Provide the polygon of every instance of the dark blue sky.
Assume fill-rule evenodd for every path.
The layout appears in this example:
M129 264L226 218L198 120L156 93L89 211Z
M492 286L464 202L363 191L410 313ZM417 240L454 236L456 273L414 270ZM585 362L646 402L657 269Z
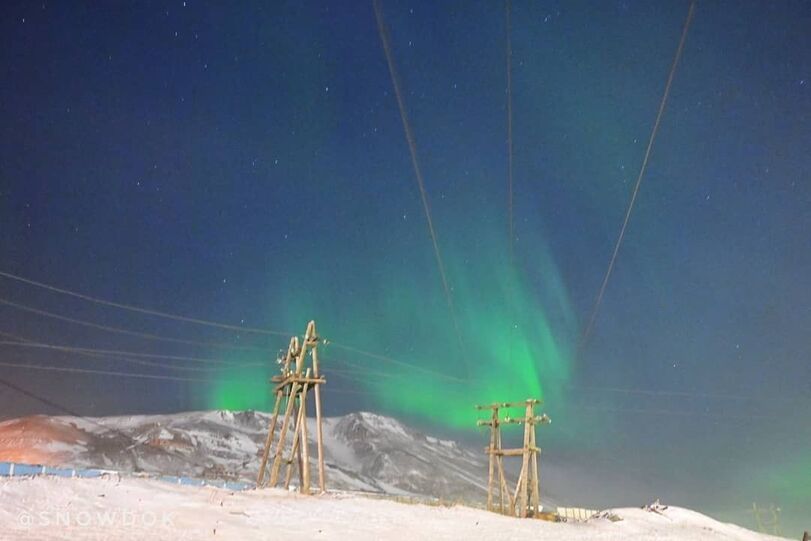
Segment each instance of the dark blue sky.
M322 322L322 332L339 342L413 362L428 362L431 341L445 340L451 328L371 2L213 3L183 0L164 3L9 2L0 10L0 270L106 299L212 320L300 333L309 317ZM574 428L578 415L603 428L597 433L569 433L559 441L573 454L583 444L587 462L612 461L664 494L654 480L663 475L673 495L732 516L751 501L776 502L795 514L811 507L809 448L811 277L811 3L699 1L645 179L590 342L580 356L566 355L569 372L557 407ZM512 18L516 252L530 294L552 289L574 316L575 326L548 314L570 352L596 296L634 184L687 10L688 2L628 2L514 2ZM495 286L486 278L507 240L505 22L501 2L382 2L449 279L456 296L494 298ZM85 413L174 410L207 405L189 385L6 368L9 377ZM137 317L0 278L0 298L96 323L201 340L237 340L226 333ZM45 343L211 357L212 351L149 344L0 306L0 330ZM136 371L137 367L4 345L0 360ZM349 383L335 380L334 411L384 407ZM0 390L0 403L9 416L43 410L41 405ZM249 338L254 345L282 348L284 340ZM398 302L381 298L402 286Z

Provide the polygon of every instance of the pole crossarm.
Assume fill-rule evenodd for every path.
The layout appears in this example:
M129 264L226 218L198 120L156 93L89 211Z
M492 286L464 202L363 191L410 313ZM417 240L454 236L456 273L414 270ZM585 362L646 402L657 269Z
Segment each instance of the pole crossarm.
M281 390L295 382L301 385L308 384L308 385L319 384L326 384L326 380L323 376L318 378L297 376L293 375L285 378L274 388L274 392Z
M489 404L481 405L477 405L474 407L478 410L493 409L503 409L523 407L527 406L528 404L537 405L543 405L543 401L539 399L528 399L524 401L514 402L506 402Z
M501 424L521 424L525 423L534 424L551 424L551 419L545 414L542 415L524 418L518 418L506 417L501 421Z
M485 454L491 454L501 456L522 456L526 451L533 452L540 452L541 450L539 447L531 446L527 448L521 448L505 449L485 447Z

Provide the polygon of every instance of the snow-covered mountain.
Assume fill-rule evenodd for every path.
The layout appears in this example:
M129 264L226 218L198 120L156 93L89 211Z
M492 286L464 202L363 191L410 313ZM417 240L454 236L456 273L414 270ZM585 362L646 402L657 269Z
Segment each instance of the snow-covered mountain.
M123 471L247 480L255 480L270 416L260 412L205 411L174 414L94 418L31 416L0 423L0 461L6 461L79 467L98 467ZM482 500L486 494L487 462L482 450L466 448L454 442L431 437L411 428L392 418L366 412L359 412L340 417L324 418L325 458L329 488L439 497L445 499ZM314 456L314 425L308 431Z

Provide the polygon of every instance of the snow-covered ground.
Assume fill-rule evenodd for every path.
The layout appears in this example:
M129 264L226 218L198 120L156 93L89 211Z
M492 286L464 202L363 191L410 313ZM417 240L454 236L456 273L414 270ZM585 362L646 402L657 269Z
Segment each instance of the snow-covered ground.
M733 525L721 523L693 511L671 507L659 514L641 509L620 509L613 511L624 520L594 519L586 523L552 523L530 519L513 519L473 508L417 505L386 500L343 495L304 496L275 489L235 492L220 489L190 487L131 477L92 479L36 477L0 479L0 539L75 540L116 540L155 539L178 540L325 539L348 540L476 539L623 540L627 539L764 541L777 538L755 533Z

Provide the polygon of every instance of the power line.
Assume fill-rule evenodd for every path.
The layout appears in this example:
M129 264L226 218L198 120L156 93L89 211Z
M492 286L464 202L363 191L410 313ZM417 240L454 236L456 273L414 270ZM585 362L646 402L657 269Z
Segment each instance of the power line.
M166 376L138 373L114 371L47 365L35 365L20 363L6 363L0 362L0 366L5 366L17 368L50 371L92 374L121 377L130 377L140 379L165 379L184 382L199 382L206 383L212 380L175 376ZM220 371L225 369L211 369L162 364L126 358L104 359L107 360L123 361L150 366L154 366L174 369L191 370L209 372ZM364 382L365 380L358 379L354 374L366 374L387 377L399 377L399 375L374 372L363 370L353 372L345 370L330 368L329 373L340 376L348 380L356 382ZM30 340L10 333L0 332L0 336L12 337L24 343L40 346L48 344L39 344ZM102 357L102 355L91 351L70 351L74 353L90 357ZM265 362L233 365L233 368L243 368L255 366L264 366ZM218 382L239 382L240 380L217 379ZM331 389L331 392L345 392L340 389Z
M0 276L45 289L98 304L153 316L213 327L242 332L290 337L293 333L240 326L216 322L174 314L153 310L107 300L56 287L6 272L0 271Z
M6 272L0 270L0 276L52 291L99 304L156 316L204 325L260 334L289 337L295 334L261 329L237 326L156 311L106 300L50 285ZM329 341L334 347L379 360L406 367L444 378L461 381L463 380L450 376L444 376L438 373L403 361L399 361L391 357L378 354L332 341ZM72 322L82 324L91 324L80 320L69 318ZM59 316L59 319L68 319L63 316ZM116 332L125 330L116 328ZM107 327L111 331L114 327ZM135 331L126 331L128 334Z
M15 334L0 331L0 336L2 336L16 340L22 342L29 342L31 341L27 339Z
M1 331L0 335L12 338L19 342L0 342L1 345L24 346L68 352L109 361L120 361L146 366L179 370L212 373L226 368L212 368L190 367L132 359L120 355L141 355L137 353L61 346L36 342L21 336ZM749 395L737 395L733 394L624 388L568 386L569 390L582 393L604 392L636 395L686 397L699 397L719 399L748 400L756 398ZM211 380L176 376L169 376L58 366L33 365L17 363L7 363L3 366L40 370L95 374L113 376L193 382L207 382ZM408 379L406 375L375 371L371 372L361 365L344 359L332 358L327 360L327 364L338 363L356 368L356 370L349 370L330 368L329 372L343 379L359 383L374 383L362 376L386 377L397 380ZM266 363L250 363L246 364L229 364L228 367L241 368L262 366ZM464 381L427 371L432 374L450 379L449 383L470 383ZM640 410L627 411L661 413L665 410ZM688 415L690 412L679 412L678 415ZM412 365L405 365L409 368L420 368ZM201 361L213 360L192 358ZM155 355L159 358L164 356Z
M110 353L97 353L91 350L85 351L70 351L66 353L72 353L97 360L102 360L110 362L123 362L145 366L161 368L166 368L174 370L204 372L215 372L221 370L220 368L209 368L182 366L172 363L164 363L130 358L122 355ZM52 345L50 344L45 344L17 335L5 332L0 332L0 336L11 338L22 343L44 345ZM265 363L258 364L256 363L234 364L233 368L244 368L252 366L258 366Z
M568 390L576 392L581 396L588 393L599 392L633 395L681 397L690 398L706 398L722 400L755 401L763 401L793 403L801 402L808 403L808 398L803 396L797 398L775 397L770 397L766 398L751 394L714 393L683 391L676 391L644 389L580 386L567 386Z
M173 338L127 330L116 327L101 325L92 322L64 316L0 298L0 303L12 307L40 315L77 324L112 332L163 341L220 347L230 347L242 349L252 349L258 351L268 351L265 349L246 346L232 346L225 344L210 342L202 342ZM447 376L425 368L389 357L339 343L329 340L327 344L347 351L429 374L451 380L463 381L452 376ZM29 343L37 343L36 341L25 339L6 333L0 333L0 336L8 336ZM92 350L88 348L76 348L85 351L95 351L106 355L115 354L108 350ZM60 346L53 346L39 343L42 347L51 346L55 348ZM122 354L131 355L131 352L122 352ZM0 276L6 274L0 272Z
M362 350L356 348L332 341L328 341L326 345L338 348L354 353L400 366L440 378L461 383L465 383L467 380L444 374L423 367L415 364L408 363L386 356Z
M401 379L407 377L405 374L398 374L387 372L368 370L357 364L341 359L331 359L320 362L324 367L328 369L330 374L355 375L375 377ZM337 369L331 366L335 363L341 364L353 367L349 369L341 368Z
M105 331L133 336L151 340L210 347L245 350L262 351L267 351L267 348L234 345L216 342L198 341L175 338L129 330L111 326L103 325L50 312L0 298L0 304L2 304L20 310L50 318L68 322Z
M371 378L382 378L392 380L404 380L409 379L408 375L401 373L396 373L373 371L369 371L358 365L342 359L330 359L326 362L322 362L323 366L328 369L328 374L337 375L345 379L361 383L375 383ZM334 362L350 366L355 368L354 370L336 369L330 365ZM442 384L449 385L471 385L469 381L451 381Z
M758 414L743 414L739 415L697 411L636 408L609 408L572 405L571 408L577 410L592 411L606 413L617 413L622 414L627 413L663 416L692 417L701 417L720 418L745 420L750 419L782 419L782 417Z
M242 349L250 349L258 351L268 351L263 348L254 348L246 346L230 346L226 344L185 340L144 333L108 326L102 325L41 310L0 298L0 303L22 310L53 318L107 331L164 341L223 347L232 347ZM462 381L451 376L446 376L410 363L399 361L395 359L331 341L326 343L341 349L387 362L393 364L451 380ZM66 346L57 346L50 344L45 344L6 333L0 332L0 336L5 335L27 343L38 344L42 347L48 347L58 349L66 348ZM95 350L91 348L73 348L77 351L99 353L106 355L119 354L108 350ZM184 358L183 360L193 359L202 361L198 358ZM123 352L120 354L131 355L131 352Z
M0 345L32 347L78 354L110 361L122 361L141 365L180 370L207 372L220 371L224 369L210 369L194 367L189 367L131 359L120 355L131 355L148 356L144 354L87 348L79 348L41 343L10 333L0 332L0 336L5 336L13 338L18 341L12 342L0 341ZM404 379L406 375L372 371L368 370L360 365L343 359L328 359L327 364L336 362L355 367L355 371L331 368L330 372L356 382L367 382L367 380L356 377L365 375ZM128 376L129 373L63 367L67 372L82 372L111 375ZM228 363L227 367L240 368L262 366L266 363L256 363L240 364ZM191 379L173 376L172 379L180 381L207 381L209 380ZM191 360L216 362L210 359L204 359L183 357L182 360ZM177 356L148 355L152 357L177 359ZM42 367L43 370L56 370L61 367ZM27 367L35 365L14 364L15 367ZM134 375L131 377L150 377L148 376ZM110 359L111 354L114 358Z
M512 53L511 30L511 0L505 0L506 37L506 65L507 87L507 142L508 168L507 172L508 188L508 232L509 268L512 273L516 273L514 245L515 234L514 229L513 186L513 120L512 97ZM515 275L509 280L508 291L508 300L509 326L507 352L508 363L512 364L513 352L513 338L515 327Z
M211 383L210 379L165 375L59 366L20 363L0 362L0 366L30 370L108 376L138 379L163 380L182 382ZM683 410L675 410L640 408L609 408L574 405L569 407L577 410L596 411L607 413L633 413L654 415L716 417L741 419L752 418L773 419L777 416L753 414L741 415ZM637 389L587 388L570 388L571 390L586 391L603 391L650 395L679 396L689 397L694 396L721 397L739 399L748 398L737 395L725 395L676 391L658 391ZM361 376L383 376L401 379L402 375L383 373L370 373L366 371L358 371L354 372L332 368L328 373L351 382L369 384L374 382ZM367 393L342 389L331 389L331 392L362 395ZM216 380L226 382L230 381L239 382L239 380L227 380Z
M155 363L123 357L125 355L155 358L165 358L226 365L237 367L258 366L258 364L238 364L221 361L191 357L144 354L134 352L71 347L40 343L6 332L0 332L0 336L5 336L20 342L0 342L0 345L27 346L75 353L92 357L107 356L116 356L116 360L150 366L183 370L208 371L209 369ZM101 325L56 314L16 303L0 298L0 303L41 315L105 330L147 338L200 345L248 349L248 347L234 346L218 343L182 340ZM426 369L417 365L403 362L390 357L366 351L330 341L329 344L348 351L442 378L453 382L466 383L465 380ZM633 389L599 388L584 388L590 391L601 391L631 394L720 397L740 399L749 398L745 396ZM69 294L73 293L6 273L0 272L0 275L10 277L29 283ZM334 359L333 362L342 362L362 369L359 374L369 373L362 366L343 360ZM397 374L375 373L389 377L405 377ZM115 306L121 306L117 303L109 303ZM66 370L75 371L80 370L67 368ZM191 381L205 381L203 380L187 380ZM263 348L250 348L258 350Z
M737 395L717 393L707 393L683 391L652 390L642 389L619 388L603 387L579 387L569 387L570 390L581 392L606 392L624 394L646 395L653 396L690 397L721 398L728 399L745 400L752 399L752 395Z
M603 280L590 315L587 325L581 338L580 348L585 347L590 335L610 277L631 216L640 186L645 173L652 149L663 115L674 77L676 69L680 59L693 16L696 0L692 0L689 7L687 17L684 23L680 40L669 73L654 125L652 129L642 163L624 218L619 234L617 239Z
M235 367L240 365L231 362L204 358L184 356L153 354L125 351L115 350L109 350L56 345L30 341L23 342L11 341L0 341L0 345L37 348L50 350L99 354L164 359L186 361L219 365Z
M197 368L146 362L133 359L127 359L124 355L140 355L139 353L104 350L47 344L5 332L0 332L0 336L4 336L38 347L76 353L94 357L103 356L114 356L121 360L142 365L191 370L207 370ZM451 381L462 383L463 380L449 376L385 356L362 350L331 341L325 344L361 355L367 356L406 368L419 371ZM30 309L38 313L81 324L87 324L97 328L95 324L34 309ZM361 365L342 359L328 359L328 361L343 363L359 369L364 373L369 373L367 369ZM222 363L212 359L203 359L195 357L183 357L179 360L194 360L198 362L212 362L218 364ZM28 307L0 299L0 304L7 304L24 309L28 309ZM254 366L255 363L244 364L226 363L234 367L243 367ZM177 356L152 355L156 358L162 358L166 357L177 360ZM121 329L99 326L112 330L121 331L127 334L132 332ZM375 375L398 376L397 374L387 374L375 371ZM0 345L17 345L16 343L9 344L0 341ZM164 336L156 338L166 339Z
M102 370L46 365L35 365L19 363L0 362L0 366L33 370L62 372L144 379L210 383L212 380L174 376ZM657 415L694 416L747 419L752 418L773 419L778 417L765 415L733 415L717 413L689 411L620 408L610 409L585 406L571 406L575 409L608 413L633 413ZM331 392L348 392L349 390L336 389ZM0 378L0 383L6 382ZM357 382L364 382L356 379ZM70 415L77 415L71 412Z
M36 365L20 363L12 363L0 361L0 366L22 369L81 374L117 377L139 379L164 380L181 382L204 383L243 383L245 380L231 379L218 379L213 381L210 379L194 378L179 376L159 375L130 372L113 371L49 365ZM330 393L347 394L361 394L365 395L368 393L346 389L339 389L331 388ZM70 413L68 414L83 418L79 414ZM6 381L0 378L0 385Z
M468 378L470 374L470 369L463 342L460 328L438 243L437 236L431 214L423 178L418 159L414 137L410 125L405 104L400 87L399 77L396 68L390 46L390 37L383 16L379 0L373 0L373 4L377 23L378 30L386 58L409 150L412 164L419 189L423 208L426 218L435 257L446 299L451 316Z
M511 267L514 267L514 227L513 204L513 135L512 130L513 126L512 95L512 55L511 32L511 0L505 0L505 7L506 29L506 61L507 83L507 139L508 161L508 213L509 255Z
M330 376L335 376L353 383L373 384L373 380L364 378L363 377L359 378L346 372L337 371L337 373L334 369L329 372Z
M145 379L162 380L193 382L209 382L212 380L206 379L167 375L138 373L71 367L20 363L15 363L0 361L0 366L33 370L90 374Z

